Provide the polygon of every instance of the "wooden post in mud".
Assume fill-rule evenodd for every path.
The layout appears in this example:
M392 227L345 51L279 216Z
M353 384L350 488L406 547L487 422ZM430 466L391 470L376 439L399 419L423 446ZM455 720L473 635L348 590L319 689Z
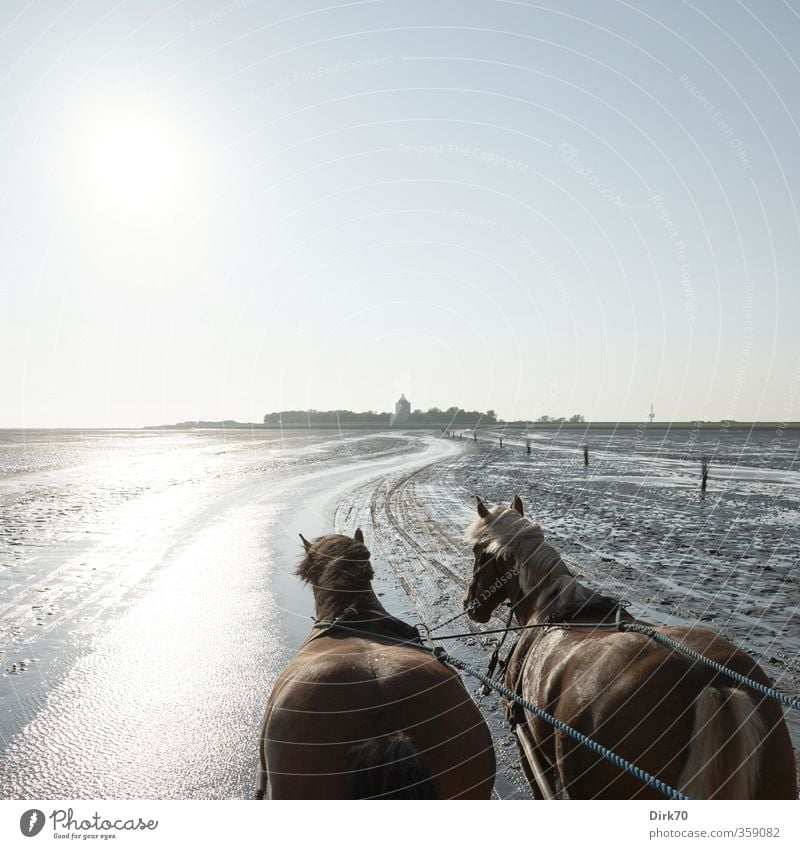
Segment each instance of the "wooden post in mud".
M585 468L589 466L589 448L588 444L584 444L583 448L584 464Z
M527 455L531 455L531 445L530 440L526 440L526 451Z
M704 457L701 462L701 494L704 496L706 492L707 486L708 471L709 467L709 463L708 459Z

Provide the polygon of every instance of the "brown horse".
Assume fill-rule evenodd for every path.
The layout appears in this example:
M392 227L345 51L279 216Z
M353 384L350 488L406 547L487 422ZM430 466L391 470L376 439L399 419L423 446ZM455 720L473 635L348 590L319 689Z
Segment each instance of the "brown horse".
M574 578L556 550L545 541L541 527L523 516L522 500L517 496L510 507L488 508L477 498L478 517L466 531L474 552L474 571L464 604L473 620L484 623L503 600L508 600L519 625L545 626L524 630L505 668L505 686L691 798L797 798L794 753L780 704L643 634L621 631L615 622L636 622L615 601L593 593ZM516 705L509 711L523 765L536 798L662 798L655 790ZM679 625L651 627L713 660L770 687L770 681L753 659L708 628Z
M335 534L321 537L312 544L302 538L306 553L296 573L313 588L318 623L276 682L266 709L260 741L260 778L256 798L263 798L265 778L271 799L396 798L489 798L494 784L495 760L489 728L458 675L422 648L415 629L388 615L372 589L373 571L360 529L353 538Z

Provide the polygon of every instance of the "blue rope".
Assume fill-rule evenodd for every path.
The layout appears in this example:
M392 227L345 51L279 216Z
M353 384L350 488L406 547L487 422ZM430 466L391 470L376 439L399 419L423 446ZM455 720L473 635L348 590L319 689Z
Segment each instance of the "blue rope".
M691 648L666 636L647 626L631 623L620 623L620 629L624 631L637 632L653 638L657 641L708 665L717 671L729 676L734 680L779 701L786 706L800 710L800 700L758 682L728 668L719 663L708 658Z
M577 730L538 708L506 687L494 681L482 673L468 666L462 661L452 656L443 647L436 647L433 652L436 657L465 672L506 697L589 749L658 791L669 799L688 800L687 796L616 754Z

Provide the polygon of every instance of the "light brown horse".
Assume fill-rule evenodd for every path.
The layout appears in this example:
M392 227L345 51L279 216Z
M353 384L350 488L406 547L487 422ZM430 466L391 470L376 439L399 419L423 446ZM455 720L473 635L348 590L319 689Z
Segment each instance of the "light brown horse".
M302 538L306 553L296 573L313 588L318 624L278 678L266 708L260 743L260 787L255 796L263 799L265 778L271 799L416 798L489 798L495 778L495 759L489 728L458 675L418 645L416 630L388 615L372 589L373 571L360 529L353 538L335 534L321 537L312 544ZM323 624L337 622L331 629Z
M568 620L568 625L525 629L506 666L505 684L531 702L691 798L797 798L794 752L779 703L642 634L621 631L614 623L636 621L611 600L593 593L573 577L557 551L544 540L542 527L526 518L518 495L509 507L488 508L477 498L478 516L466 533L474 552L473 576L464 601L472 620L485 623L501 602L508 599L519 626ZM658 792L517 706L510 712L524 769L537 798L662 798ZM713 660L770 687L770 681L754 660L712 630L686 625L651 627Z

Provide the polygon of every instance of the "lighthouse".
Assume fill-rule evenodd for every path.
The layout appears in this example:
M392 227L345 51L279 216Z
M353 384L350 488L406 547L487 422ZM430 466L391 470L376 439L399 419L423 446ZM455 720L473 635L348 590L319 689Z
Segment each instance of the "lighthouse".
M648 416L651 426L655 418L654 417L653 405L651 402L651 408L650 412Z

